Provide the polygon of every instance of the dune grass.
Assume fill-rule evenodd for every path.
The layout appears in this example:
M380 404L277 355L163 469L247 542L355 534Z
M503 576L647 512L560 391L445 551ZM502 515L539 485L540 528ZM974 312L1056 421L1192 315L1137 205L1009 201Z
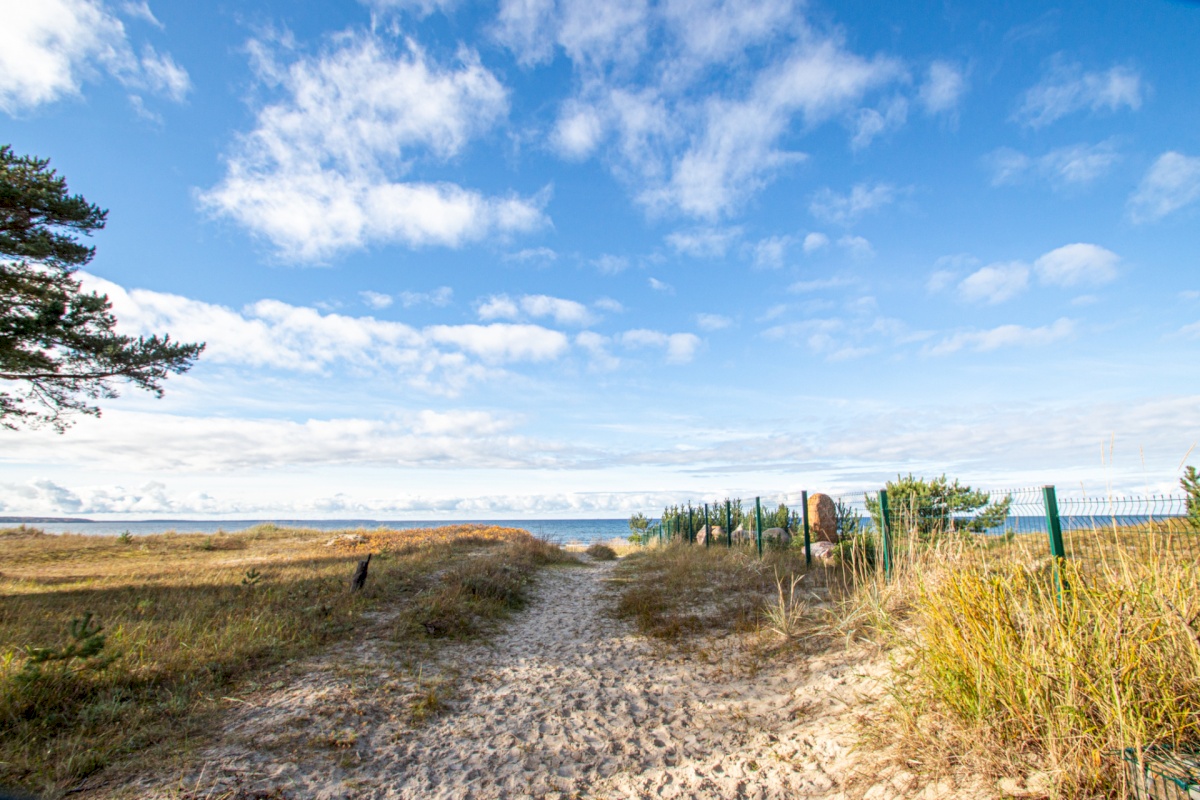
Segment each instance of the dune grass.
M669 640L704 632L755 631L765 621L770 622L767 612L773 608L788 622L788 636L794 635L796 614L806 602L805 592L822 567L817 567L810 576L805 566L803 551L796 548L769 549L761 560L753 548L737 547L731 549L674 543L663 547L647 548L625 557L614 578L619 590L614 609L616 617L632 621L644 636Z
M395 637L429 639L475 635L524 602L532 574L544 565L574 558L520 530L483 526L454 526L431 530L325 531L280 528L268 525L233 534L169 534L141 537L56 536L25 528L0 534L0 786L57 796L89 775L137 752L142 759L204 734L212 727L223 696L272 677L285 664L353 633L363 611L386 604L396 611ZM363 592L348 591L354 565L371 552L370 576Z
M604 543L594 543L585 550L586 554L596 560L609 561L618 559L618 554L614 548Z
M901 542L890 582L873 570L861 570L839 608L836 622L849 637L867 637L892 650L898 715L876 737L895 745L908 767L923 763L929 770L965 769L1001 782L1033 775L1041 788L1030 795L1063 798L1123 798L1128 788L1120 754L1124 748L1160 745L1193 751L1200 746L1200 568L1194 556L1196 542L1178 538L1199 534L1144 525L1071 531L1067 537L1069 558L1056 568L1043 535L945 538L920 545Z

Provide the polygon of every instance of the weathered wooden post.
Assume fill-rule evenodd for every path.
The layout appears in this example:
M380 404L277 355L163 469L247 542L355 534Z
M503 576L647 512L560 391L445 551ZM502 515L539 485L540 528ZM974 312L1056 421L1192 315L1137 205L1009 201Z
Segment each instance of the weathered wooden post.
M361 591L364 587L368 572L369 562L371 558L371 554L369 552L367 558L358 562L352 581L351 586L352 592Z

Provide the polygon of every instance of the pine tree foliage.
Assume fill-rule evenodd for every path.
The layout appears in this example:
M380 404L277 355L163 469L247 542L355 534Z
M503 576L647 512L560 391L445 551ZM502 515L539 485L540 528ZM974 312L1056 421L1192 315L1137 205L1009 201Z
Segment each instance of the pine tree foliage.
M1186 509L1189 521L1194 528L1200 530L1200 476L1195 467L1188 465L1179 483L1186 493Z
M1011 505L1011 496L992 502L989 494L948 479L945 475L932 479L918 478L911 474L886 483L889 502L891 530L919 535L923 538L933 538L948 533L980 533L1002 526L1007 519ZM878 530L880 513L878 498L867 497L866 504Z
M75 273L92 260L95 250L76 239L103 228L108 213L78 195L69 195L65 180L49 167L49 160L15 155L9 146L0 146L0 426L10 429L48 425L62 432L75 414L100 415L92 401L117 397L113 381L123 381L161 397L164 378L190 369L205 345L173 343L167 335L134 338L115 333L116 320L106 295L84 292Z

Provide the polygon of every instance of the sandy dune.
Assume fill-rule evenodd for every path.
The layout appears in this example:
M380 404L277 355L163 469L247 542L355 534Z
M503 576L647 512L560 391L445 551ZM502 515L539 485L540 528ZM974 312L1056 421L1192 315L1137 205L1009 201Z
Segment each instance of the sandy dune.
M856 720L881 697L882 664L843 652L756 667L753 655L737 635L699 642L683 651L650 644L604 614L612 563L549 570L541 575L534 602L489 644L456 644L442 649L438 660L399 665L383 637L368 635L311 663L300 678L233 703L222 741L200 754L200 764L166 776L148 777L118 793L153 797L300 798L743 797L748 798L957 797L949 785L920 787L910 774L870 769L867 755L852 750ZM409 709L440 681L455 688L444 712L415 724ZM377 619L380 634L387 619Z

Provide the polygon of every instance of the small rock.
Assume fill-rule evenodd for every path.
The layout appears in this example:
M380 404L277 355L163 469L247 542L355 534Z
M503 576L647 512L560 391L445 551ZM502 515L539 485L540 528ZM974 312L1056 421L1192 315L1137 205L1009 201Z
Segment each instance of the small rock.
M812 557L819 560L831 560L833 552L835 548L835 544L825 541L812 541L810 545Z

